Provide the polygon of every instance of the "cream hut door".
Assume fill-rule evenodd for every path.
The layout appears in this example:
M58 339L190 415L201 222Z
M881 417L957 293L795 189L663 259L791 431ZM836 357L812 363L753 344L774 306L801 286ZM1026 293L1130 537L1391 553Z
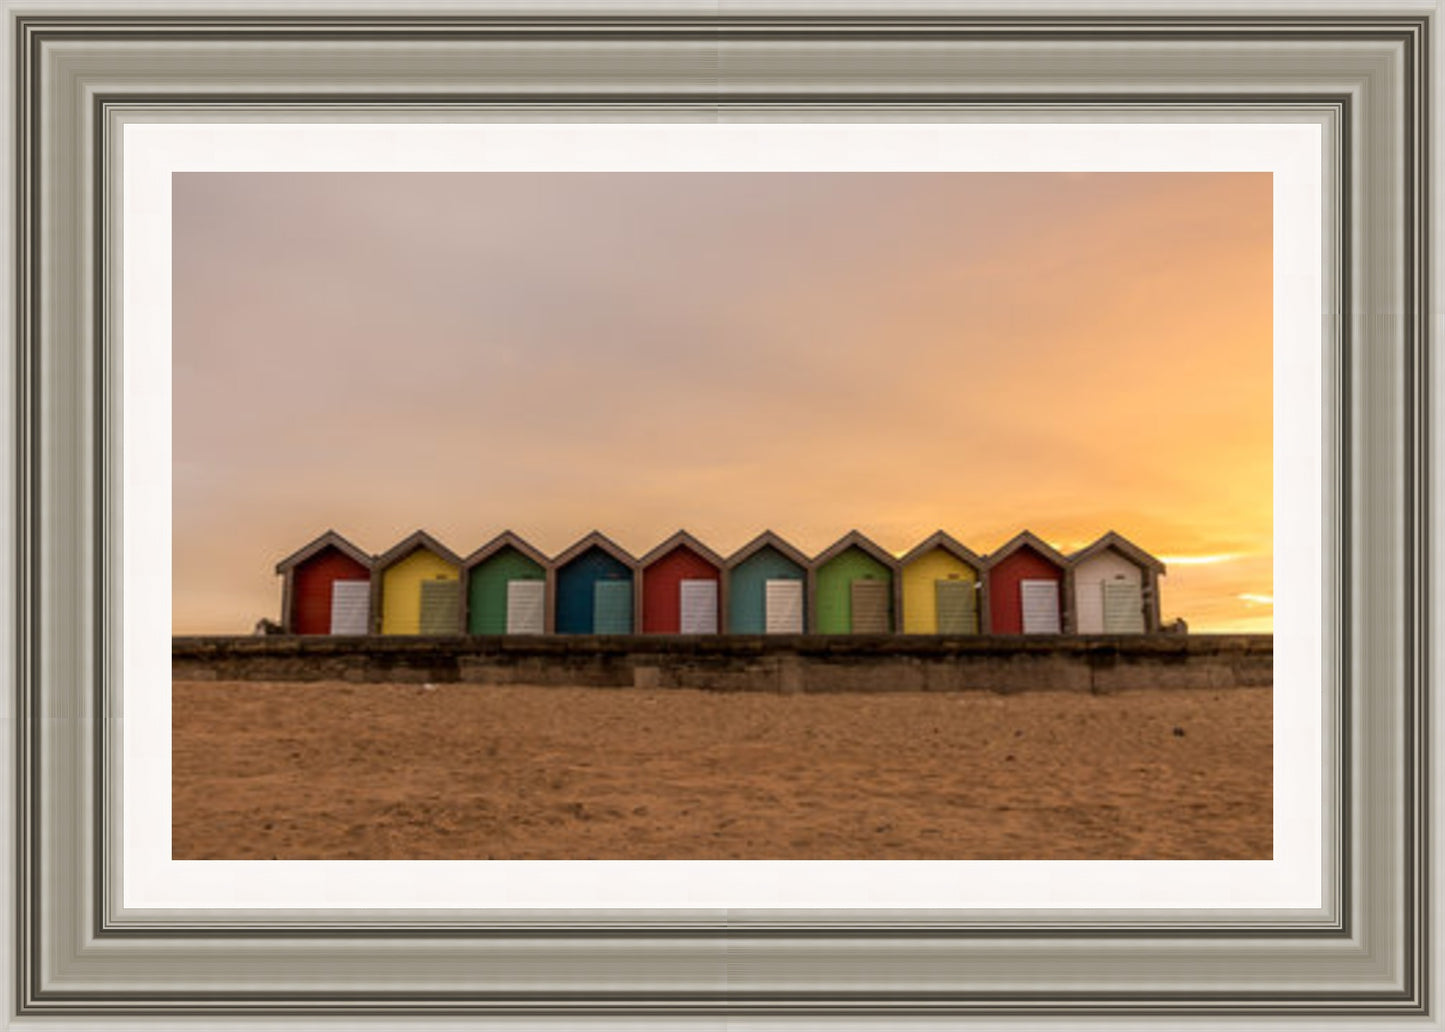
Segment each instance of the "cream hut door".
M1141 587L1138 583L1124 580L1102 582L1104 633L1117 634L1143 633L1145 629L1144 622Z

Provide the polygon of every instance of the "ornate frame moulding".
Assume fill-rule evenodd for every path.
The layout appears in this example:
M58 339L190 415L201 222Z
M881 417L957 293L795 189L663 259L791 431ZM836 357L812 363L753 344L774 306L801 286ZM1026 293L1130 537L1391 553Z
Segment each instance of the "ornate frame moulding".
M1431 926L1430 679L1431 386L1426 347L1436 245L1429 191L1439 13L1436 2L1270 2L1248 5L1022 3L994 9L962 2L904 14L878 7L681 5L669 11L596 7L540 13L479 3L435 8L398 2L293 6L0 0L11 45L4 50L11 124L13 373L14 551L10 772L14 806L4 858L16 917L6 1010L22 1017L63 1016L69 1029L172 1016L240 1019L248 1026L367 1014L423 1025L458 1015L725 1019L937 1015L1022 1023L1051 1015L1075 1024L1137 1015L1246 1028L1285 1015L1325 1028L1373 1018L1381 1028L1440 1019ZM1312 910L557 910L139 909L125 906L122 819L125 633L121 210L125 128L146 123L490 121L1301 123L1320 127L1324 176L1324 404L1323 901Z

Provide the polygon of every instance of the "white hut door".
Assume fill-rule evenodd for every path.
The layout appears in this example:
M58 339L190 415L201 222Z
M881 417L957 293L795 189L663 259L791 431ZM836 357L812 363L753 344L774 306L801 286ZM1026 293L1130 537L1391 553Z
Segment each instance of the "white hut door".
M1103 624L1105 633L1118 634L1143 633L1145 629L1144 624L1141 589L1139 584L1131 581L1103 581Z
M765 632L769 634L803 634L803 583L800 579L780 579L765 580Z
M1050 580L1020 580L1023 634L1057 634L1061 632L1058 582Z
M369 628L371 586L369 581L359 580L337 580L332 583L330 633L334 635L366 635Z
M718 582L714 580L680 580L680 632L684 634L716 634L718 630Z
M533 579L507 581L506 634L543 634L545 625L545 581Z

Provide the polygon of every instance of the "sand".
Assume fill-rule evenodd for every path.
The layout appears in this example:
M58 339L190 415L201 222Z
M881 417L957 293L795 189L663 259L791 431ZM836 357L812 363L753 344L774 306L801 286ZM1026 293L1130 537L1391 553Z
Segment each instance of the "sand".
M1268 689L1144 691L1113 695L948 693L784 694L509 686L178 682L174 684L173 854L176 859L1269 859L1272 847L1271 694Z

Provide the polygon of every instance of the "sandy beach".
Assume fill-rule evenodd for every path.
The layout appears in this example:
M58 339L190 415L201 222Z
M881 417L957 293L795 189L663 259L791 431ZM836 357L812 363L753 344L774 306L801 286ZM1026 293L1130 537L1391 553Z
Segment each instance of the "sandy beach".
M674 690L316 683L175 682L173 686L173 857L192 859L1269 859L1272 847L1271 692L1267 689L1142 691L1100 696L1068 693L726 693Z

